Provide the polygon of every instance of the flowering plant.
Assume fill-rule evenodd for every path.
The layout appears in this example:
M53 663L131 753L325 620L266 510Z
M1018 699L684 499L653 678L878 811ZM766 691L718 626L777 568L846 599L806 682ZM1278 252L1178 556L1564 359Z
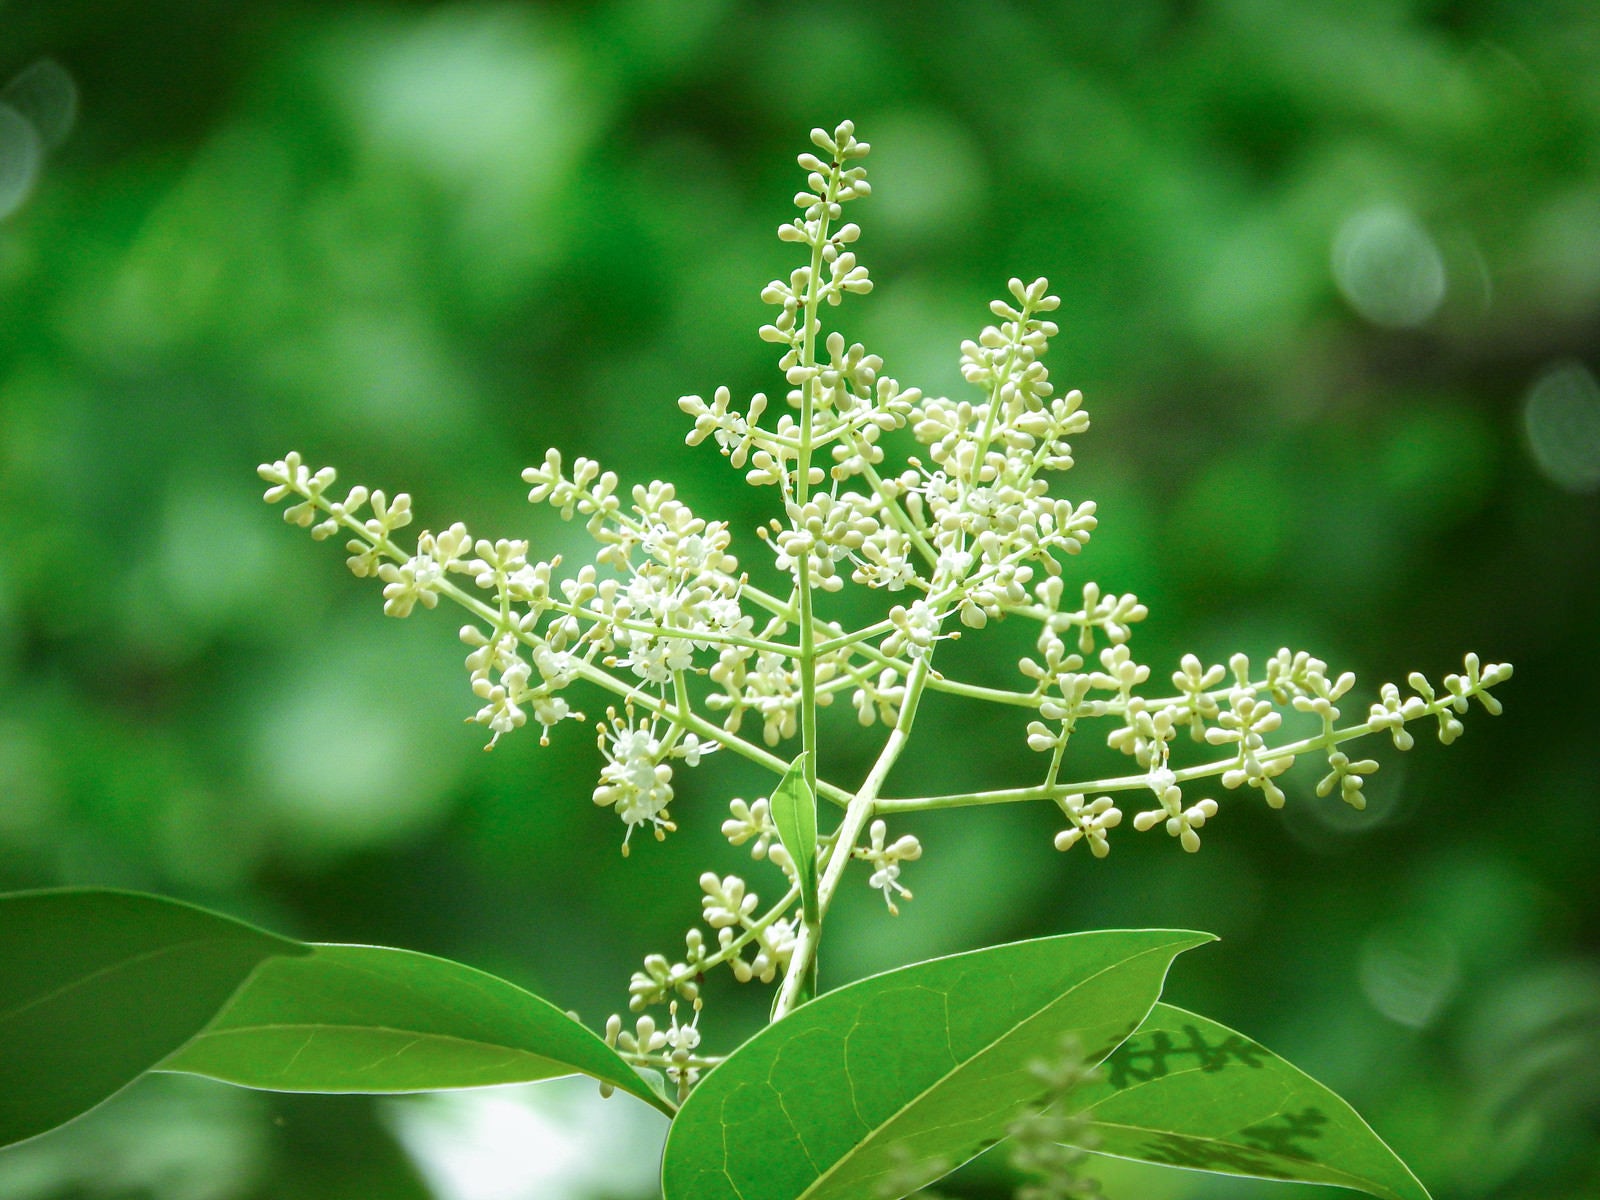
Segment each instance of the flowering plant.
M335 492L336 474L291 454L259 470L288 522L345 542L351 572L381 582L385 612L400 618L448 599L465 611L466 668L490 746L532 721L544 742L599 698L597 804L621 820L624 855L638 833L663 840L683 817L681 777L710 753L736 754L771 773L766 796L728 800L720 829L772 878L777 899L766 904L739 873L700 875L700 917L677 954L648 953L626 988L631 1027L614 1014L597 1037L551 1004L459 964L382 947L304 946L153 896L79 891L9 896L11 961L115 1006L180 974L196 998L105 1080L9 1117L8 1141L52 1127L148 1068L181 1071L277 1090L386 1092L474 1086L584 1071L674 1117L662 1168L666 1198L906 1196L1003 1139L1033 1199L1091 1194L1077 1173L1084 1150L1205 1170L1344 1185L1399 1200L1427 1192L1346 1103L1245 1036L1158 1001L1171 960L1210 935L1161 929L1073 933L932 960L824 992L818 968L825 919L853 861L896 914L922 843L890 825L909 813L1031 801L1060 810L1055 849L1106 858L1129 807L1135 832L1161 828L1191 854L1229 792L1284 805L1278 778L1303 755L1326 761L1316 794L1360 808L1376 759L1351 757L1345 743L1384 732L1404 751L1421 719L1453 742L1470 699L1498 713L1491 689L1512 671L1467 654L1461 674L1382 685L1362 720L1343 715L1357 680L1304 651L1210 665L1190 653L1158 684L1130 647L1145 605L1068 572L1096 528L1096 505L1052 493L1090 419L1078 391L1057 395L1044 363L1059 302L1043 281L1011 280L989 326L960 349L970 400L929 396L884 374L882 360L826 325L826 311L873 288L843 207L871 193L851 123L813 134L796 218L778 229L803 262L761 294L777 311L759 335L779 348L784 399L684 396L690 445L711 443L780 514L758 533L785 588L762 590L739 565L728 524L696 515L664 481L625 485L595 462L550 451L523 475L531 500L585 524L596 551L575 569L519 540L475 538L460 522L402 543L412 499L362 487ZM898 797L887 788L928 691L1022 710L1042 778L1030 787ZM717 969L774 987L771 1025L739 1047L713 1054L701 1043L705 976ZM942 642L1008 619L1037 630L1011 688L959 680L935 666ZM860 782L828 778L834 745L821 717L843 695L857 724L886 731ZM1130 763L1122 775L1074 778L1066 750L1095 726ZM81 961L47 970L27 949L64 919L96 931ZM849 585L884 596L877 618L851 629L828 613L828 597ZM1285 736L1284 710L1312 717L1313 733ZM40 1001L33 1021L71 1021Z

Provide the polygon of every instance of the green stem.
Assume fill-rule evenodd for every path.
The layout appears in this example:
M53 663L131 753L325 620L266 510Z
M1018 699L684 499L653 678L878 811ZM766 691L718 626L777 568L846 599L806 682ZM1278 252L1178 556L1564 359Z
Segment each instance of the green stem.
M899 499L890 496L882 479L863 457L862 475L883 501L885 510L930 566L937 564L938 552L929 544L922 531L917 528L910 515L900 503Z
M821 643L814 645L815 653L823 654L846 648L875 637L880 637L890 632L894 627L893 622L886 618L850 633L832 637Z
M1150 787L1150 772L1137 774L1031 787L913 798L884 798L876 803L880 813L922 812L974 806L1056 799L1069 794L1144 790ZM1331 735L1321 734L1257 751L1254 758L1262 763L1294 758L1310 751L1328 749L1335 745L1387 730L1387 726L1371 722L1335 730ZM1181 784L1199 779L1218 776L1239 766L1239 757L1235 755L1226 759L1173 770L1173 782ZM1436 699L1412 720L1436 715L1453 706L1454 696Z
M879 808L878 796L889 772L900 756L910 735L920 697L929 675L931 656L925 655L914 662L895 727L886 741L867 777L850 802L843 820L828 850L819 887L819 910L825 914L862 831ZM808 926L801 929L773 1014L774 1022L790 1012L801 1002L804 982L813 970L817 952L819 924L815 932Z
M823 256L828 237L829 211L836 201L840 169L837 164L831 169L812 248L809 279L802 320L800 365L807 373L801 385L801 406L795 482L796 507L802 510L808 501L816 403L816 323L822 292ZM817 653L810 564L811 552L808 546L797 555L795 576L799 615L799 665L801 684L801 728L805 783L812 798L818 794L817 684L816 677ZM805 963L797 994L799 1000L816 993L816 959L814 951ZM802 925L802 938L814 948L820 937L820 914L806 913Z
M730 961L763 932L784 915L800 897L800 888L796 883L780 901L755 920L745 925L742 933L712 955L692 964L686 964L687 970L683 974L670 973L665 986L672 987L695 976L707 968L714 967Z
M890 667L907 677L913 665L904 659L885 654L875 646L866 643L866 639L889 632L894 625L886 619L852 633L832 636L814 646L818 654L833 652L846 647L853 647L856 653L880 667ZM926 685L928 690L1017 707L1037 709L1046 697L1035 693L1026 693L988 687L949 679L931 670ZM761 607L781 618L792 621L798 620L798 614L787 604L751 585L746 585L745 594ZM819 625L820 632L832 633L828 626ZM846 681L832 688L836 690L849 685Z
M551 602L551 610L595 623L655 636L682 639L713 645L736 645L763 652L776 652L790 657L796 653L796 646L756 638L705 630L697 630L618 619L601 612L572 605Z
M680 1066L670 1055L654 1054L631 1054L618 1051L619 1056L630 1065L648 1067L663 1071L670 1067ZM681 1065L691 1068L705 1070L721 1064L727 1056L698 1056L690 1055Z

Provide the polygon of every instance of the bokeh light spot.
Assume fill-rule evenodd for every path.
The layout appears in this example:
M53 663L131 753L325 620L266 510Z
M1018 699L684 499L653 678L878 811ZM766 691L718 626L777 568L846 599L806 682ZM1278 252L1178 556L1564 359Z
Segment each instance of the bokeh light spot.
M919 241L955 236L979 213L988 181L980 149L964 126L929 111L910 111L876 119L872 129L874 196L883 236Z
M1343 854L1359 841L1373 836L1386 826L1403 822L1417 803L1406 786L1407 761L1399 756L1380 757L1381 769L1367 778L1363 791L1367 806L1359 811L1338 798L1337 793L1328 797L1318 797L1311 793L1311 785L1323 770L1322 764L1302 763L1295 768L1302 790L1290 790L1291 800L1282 811L1285 828L1303 846L1319 854Z
M41 140L33 125L12 106L0 102L0 219L10 216L27 200L37 179L42 151Z
M1407 328L1422 325L1437 312L1446 294L1447 280L1443 258L1431 235L1412 214L1395 205L1379 205L1358 211L1345 220L1334 240L1332 251L1332 271L1339 289L1359 314L1372 323L1389 328Z
M1361 986L1370 1004L1387 1018L1408 1027L1420 1029L1430 1026L1454 993L1460 978L1459 954L1450 939L1430 924L1399 924L1379 929L1369 936L1362 947L1359 971Z
M166 498L158 565L166 600L193 625L204 630L223 627L264 602L279 547L262 528L258 512L245 503L255 499L177 472ZM218 570L218 563L227 563L228 570Z
M448 807L452 788L465 768L466 754L440 752L434 733L440 716L438 699L452 694L429 660L404 661L391 650L381 653L372 642L375 637L350 634L342 645L313 662L303 655L258 717L250 747L256 783L276 819L299 846L336 852L390 844L416 834L442 816ZM385 692L391 677L407 678L412 686Z
M1558 486L1570 492L1587 493L1600 488L1600 384L1581 362L1564 360L1547 368L1531 387L1525 401L1523 417L1531 455L1542 473Z
M75 123L78 112L78 89L70 74L56 60L45 58L35 62L17 74L0 93L0 99L19 113L30 123L45 147L53 149L63 143Z

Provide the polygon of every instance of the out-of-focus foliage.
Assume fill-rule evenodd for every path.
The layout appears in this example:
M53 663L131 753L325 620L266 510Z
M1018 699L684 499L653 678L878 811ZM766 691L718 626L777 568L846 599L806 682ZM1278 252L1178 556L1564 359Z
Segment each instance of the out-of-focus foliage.
M0 8L0 887L123 884L193 898L309 939L383 942L459 958L524 982L600 1024L643 953L671 949L696 911L695 877L729 851L716 832L729 799L771 786L734 763L712 760L674 810L682 832L620 859L612 820L588 802L597 752L576 729L544 751L525 735L483 755L450 616L387 621L374 591L260 505L254 467L293 447L363 483L416 494L421 519L561 547L574 533L526 506L517 473L550 445L599 458L629 479L674 478L695 508L734 519L742 558L763 571L758 501L716 455L683 447L680 393L777 388L757 290L790 264L775 239L806 130L850 116L876 147L860 251L880 283L855 330L903 381L957 394L956 351L1010 275L1047 274L1064 299L1052 371L1093 413L1070 486L1102 506L1083 572L1151 604L1141 653L1159 668L1187 650L1306 648L1370 682L1453 669L1465 648L1517 664L1503 719L1474 721L1459 746L1387 754L1359 816L1297 784L1283 813L1227 804L1198 856L1130 839L1105 863L1055 854L1049 812L971 812L920 821L914 901L892 920L863 883L842 893L823 963L824 983L1004 938L1120 924L1212 928L1225 940L1181 964L1168 995L1248 1032L1347 1095L1443 1199L1551 1200L1600 1191L1600 989L1595 738L1600 446L1600 10L1567 0L918 5L664 3L13 3ZM74 1127L0 1156L0 1194L15 1198L646 1196L661 1130L621 1097L578 1121L492 1093L453 1103L258 1096L173 1077L150 1081ZM925 741L954 751L903 765L905 793L1036 774L1020 726L929 700ZM1131 1174L1107 1164L1111 1195L1283 1197L1296 1189ZM724 1050L764 1016L716 995L706 1045ZM544 1146L496 1180L469 1165Z

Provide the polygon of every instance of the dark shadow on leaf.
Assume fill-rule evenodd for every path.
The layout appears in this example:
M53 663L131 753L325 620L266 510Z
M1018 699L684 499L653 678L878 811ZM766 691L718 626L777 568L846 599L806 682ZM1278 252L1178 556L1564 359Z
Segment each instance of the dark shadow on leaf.
M1303 1141L1314 1141L1322 1137L1320 1128L1330 1120L1325 1112L1309 1105L1298 1113L1284 1113L1241 1130L1239 1136L1248 1145L1284 1157L1309 1162L1320 1161L1309 1150L1298 1144Z
M1184 1025L1187 1041L1177 1042L1167 1030L1158 1030L1145 1037L1133 1036L1104 1062L1108 1081L1117 1090L1163 1077L1178 1069L1197 1069L1212 1074L1232 1064L1240 1064L1254 1069L1262 1067L1271 1056L1267 1050L1238 1034L1231 1034L1213 1043L1207 1041L1197 1026Z
M1288 1179L1293 1177L1277 1160L1260 1150L1177 1134L1152 1134L1142 1143L1135 1158L1152 1163L1208 1171L1271 1178Z

